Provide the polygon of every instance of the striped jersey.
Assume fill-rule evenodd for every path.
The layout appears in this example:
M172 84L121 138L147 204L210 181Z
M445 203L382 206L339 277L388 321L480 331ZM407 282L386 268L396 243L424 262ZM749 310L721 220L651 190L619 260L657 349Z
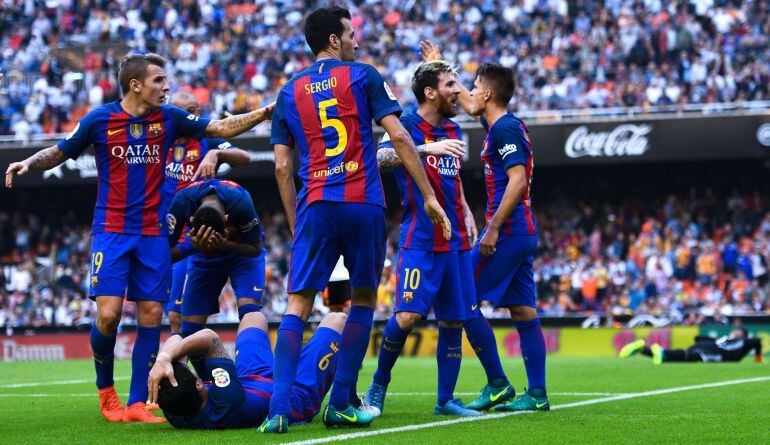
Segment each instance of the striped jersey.
M277 100L271 128L271 144L296 146L299 152L299 175L303 185L297 196L297 214L314 202L321 201L366 203L385 207L385 200L376 160L376 144L372 128L372 121L378 122L384 117L391 114L400 115L401 109L394 95L375 68L366 64L329 59L318 61L294 77L282 87Z
M154 236L167 234L164 222L168 201L162 192L164 181L164 168L168 151L174 141L181 137L200 139L209 123L208 119L198 117L174 106L165 105L150 112L147 116L139 118L131 115L122 108L118 100L96 108L83 117L71 134L57 144L58 148L69 157L75 159L87 148L93 144L98 178L98 185L92 233L105 232Z
M394 169L394 174L400 193L403 210L399 243L399 247L438 252L447 251L468 250L472 247L469 242L467 228L463 217L462 194L462 184L460 178L461 160L448 156L439 156L429 155L421 159L437 199L447 215L452 225L452 235L448 241L444 238L441 226L433 223L424 209L424 200L413 179L403 166ZM435 127L426 121L416 112L410 112L401 117L401 123L408 130L416 146L447 139L462 139L461 126L449 119L445 119L441 126ZM387 133L380 144L379 148L393 148Z
M486 220L488 224L501 203L508 181L507 170L517 165L524 165L527 184L518 203L511 214L501 227L500 233L504 235L533 235L537 233L537 229L531 205L531 191L533 167L533 153L528 129L525 124L512 113L508 112L490 127L482 117L481 121L488 133L485 138L482 147L481 157L484 168L485 181L487 197Z

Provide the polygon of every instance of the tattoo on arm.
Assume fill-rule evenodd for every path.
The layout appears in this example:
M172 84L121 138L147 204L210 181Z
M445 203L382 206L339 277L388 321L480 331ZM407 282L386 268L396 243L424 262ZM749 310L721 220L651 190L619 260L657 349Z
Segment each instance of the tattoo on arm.
M215 338L209 351L206 358L230 358L226 349L222 341L218 337Z
M206 131L206 135L217 137L227 138L236 136L252 128L262 121L264 116L262 108L252 111L248 113L230 116L222 120L211 121Z
M398 167L403 165L402 161L394 148L385 147L377 150L377 160L379 168L391 168ZM416 146L416 149L421 158L427 156L427 146L425 144Z
M27 159L28 167L31 170L46 170L58 166L66 160L66 156L56 145L39 151Z

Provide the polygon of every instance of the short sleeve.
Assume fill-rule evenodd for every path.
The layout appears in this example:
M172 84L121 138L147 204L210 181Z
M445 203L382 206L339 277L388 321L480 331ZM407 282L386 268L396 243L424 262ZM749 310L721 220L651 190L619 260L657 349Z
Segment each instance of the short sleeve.
M200 140L209 124L210 119L197 116L186 111L178 107L171 105L165 106L165 111L170 114L171 120L177 133L177 136L187 137Z
M168 212L166 216L166 222L169 235L169 246L174 247L177 243L183 229L190 216L190 212L188 202L188 197L189 189L183 189L178 192L170 204Z
M507 121L499 123L503 125L495 125L492 129L492 138L491 142L501 159L505 170L517 165L526 165L529 157L529 147L524 135L523 130L512 121Z
M59 142L57 146L64 154L70 158L75 159L86 149L94 143L94 127L97 121L97 112L91 112L81 119L71 133Z
M215 424L220 423L241 406L246 398L245 392L241 383L238 377L236 367L232 359L218 357L206 359L205 364L208 374L212 376L212 380L211 385L208 389L208 404L210 404L211 414L210 421Z
M270 143L274 145L278 144L290 146L294 145L293 139L291 135L285 115L285 107L286 95L284 86L280 91L277 99L272 121Z
M366 73L366 88L370 110L375 122L379 123L381 119L390 114L401 115L402 110L395 96L387 84L376 69L369 65L364 65Z
M253 204L250 194L244 190L241 196L238 200L237 209L234 215L235 219L234 222L237 226L242 240L251 243L261 240L262 232L260 221Z

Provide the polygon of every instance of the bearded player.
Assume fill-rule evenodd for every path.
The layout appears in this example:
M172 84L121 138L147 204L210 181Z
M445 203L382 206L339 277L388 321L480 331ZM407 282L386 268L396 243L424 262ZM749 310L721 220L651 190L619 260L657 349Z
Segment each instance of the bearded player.
M46 170L59 165L69 158L76 158L87 148L93 145L99 180L92 232L91 274L89 296L96 301L98 316L90 331L102 415L110 421L159 423L165 421L147 410L147 377L158 350L163 309L169 294L171 263L165 218L168 201L161 192L167 153L174 141L181 137L199 139L205 136L227 138L241 134L272 115L272 106L220 120L209 120L165 104L169 90L164 58L154 54L124 56L120 64L118 79L124 98L95 108L82 119L71 134L54 146L41 150L24 161L12 163L6 171L6 186L11 188L14 175L22 175L31 170ZM137 333L132 355L132 375L127 409L123 407L114 388L113 374L116 331L120 320L124 297L137 302Z
M376 146L372 129L372 120L384 127L406 168L425 198L425 209L433 222L442 224L444 237L450 238L450 224L429 183L411 138L398 119L401 109L387 85L373 66L354 62L357 47L348 10L337 7L317 9L307 17L304 28L306 40L316 57L316 62L290 80L281 90L276 105L276 116L272 128L271 141L274 145L277 180L283 203L294 237L289 274L289 293L287 309L280 326L276 345L275 382L269 417L259 429L264 432L282 433L287 431L290 389L296 373L305 322L309 316L316 293L323 290L340 255L350 273L352 304L342 335L338 370L322 420L329 426L366 426L373 420L372 416L349 405L350 394L369 342L377 288L384 260L386 235L383 192L376 160ZM298 148L302 189L296 194L293 176L292 145Z

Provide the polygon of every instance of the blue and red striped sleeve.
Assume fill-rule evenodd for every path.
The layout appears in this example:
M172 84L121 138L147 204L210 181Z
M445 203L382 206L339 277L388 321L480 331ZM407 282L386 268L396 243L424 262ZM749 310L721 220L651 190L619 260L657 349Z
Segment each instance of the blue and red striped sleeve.
M277 99L272 121L270 143L274 145L278 144L290 146L294 145L285 114L286 88L290 87L291 83L287 83L280 91Z
M201 140L211 119L197 116L186 111L178 107L171 105L165 105L163 109L171 119L177 136L187 137Z
M377 124L386 116L394 113L397 117L401 115L402 110L395 96L387 84L377 70L370 65L363 65L366 75L366 88L371 115Z
M518 165L526 165L529 159L529 148L522 128L515 119L505 119L503 122L501 117L501 121L497 122L490 131L490 141L491 149L496 150L501 160L504 171L512 167Z
M59 149L67 156L72 159L76 159L84 150L94 143L95 127L98 121L99 116L103 114L101 108L97 108L84 116L69 135L56 144Z

